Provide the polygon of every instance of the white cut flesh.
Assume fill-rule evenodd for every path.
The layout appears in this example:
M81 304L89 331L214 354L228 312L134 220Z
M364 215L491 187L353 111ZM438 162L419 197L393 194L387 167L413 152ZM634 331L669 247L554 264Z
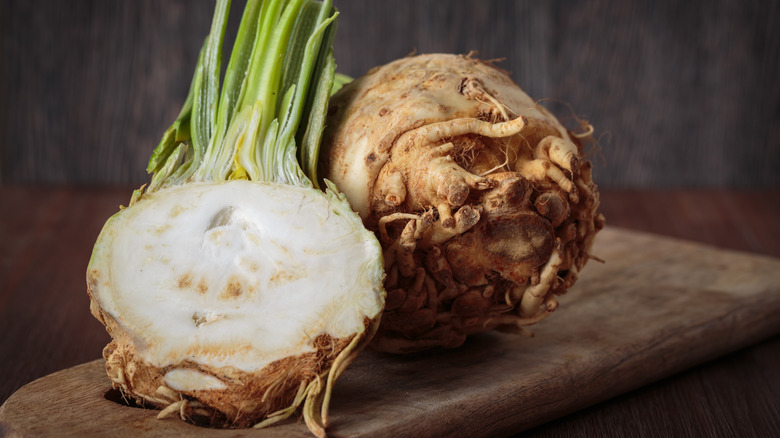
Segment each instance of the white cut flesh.
M278 184L237 181L209 184L189 184L154 192L110 219L99 236L88 271L98 279L91 293L102 311L111 316L135 343L135 353L154 366L162 367L190 361L216 368L228 366L247 372L256 372L274 361L314 351L313 340L323 333L337 339L363 332L365 319L377 316L383 307L381 246L344 201L316 190ZM220 387L218 380L179 371L166 377L170 386L191 389Z

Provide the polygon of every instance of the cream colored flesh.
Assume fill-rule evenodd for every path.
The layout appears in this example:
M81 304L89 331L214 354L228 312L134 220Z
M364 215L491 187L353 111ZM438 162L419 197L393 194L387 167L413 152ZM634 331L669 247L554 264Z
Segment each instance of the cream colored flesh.
M88 273L93 279L92 296L104 313L110 315L134 342L137 356L159 367L190 361L216 368L227 366L249 372L257 371L274 361L315 350L311 342L322 333L339 339L363 332L365 319L377 316L383 307L381 247L346 204L315 190L285 185L240 181L211 184L188 184L147 195L109 220L97 241ZM165 377L173 388L220 387L219 381L180 370Z

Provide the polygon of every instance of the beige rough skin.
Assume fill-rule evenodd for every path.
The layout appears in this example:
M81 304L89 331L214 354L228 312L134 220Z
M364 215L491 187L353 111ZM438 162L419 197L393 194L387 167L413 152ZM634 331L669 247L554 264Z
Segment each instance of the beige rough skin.
M385 311L372 347L387 352L408 352L434 347L455 347L463 344L468 334L493 329L518 332L550 315L558 306L557 297L568 290L589 258L595 234L604 226L605 218L598 212L599 196L591 175L591 163L583 159L583 141L592 131L591 126L580 135L568 131L550 112L527 96L506 73L493 65L468 56L433 54L404 58L375 69L344 87L331 100L323 147L321 176L335 182L370 229L378 234L384 250L387 297Z

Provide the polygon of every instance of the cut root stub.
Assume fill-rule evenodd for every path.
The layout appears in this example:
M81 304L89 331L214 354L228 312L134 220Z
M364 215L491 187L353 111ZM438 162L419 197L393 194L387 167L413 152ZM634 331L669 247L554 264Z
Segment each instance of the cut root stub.
M571 135L552 114L525 94L502 70L471 57L435 54L405 58L381 67L347 85L331 99L332 112L324 138L324 177L336 183L370 229L380 231L394 303L383 318L373 348L397 352L460 345L468 334L486 330L518 331L549 316L557 307L555 296L565 293L587 261L595 234L603 227L603 217L598 212L598 191L592 179L592 165L583 158L583 139ZM427 299L420 299L420 283L425 285Z

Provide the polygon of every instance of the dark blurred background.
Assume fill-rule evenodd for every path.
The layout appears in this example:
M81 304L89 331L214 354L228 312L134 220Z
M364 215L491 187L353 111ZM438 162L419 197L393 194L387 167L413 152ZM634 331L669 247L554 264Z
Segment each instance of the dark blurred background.
M780 187L780 2L731 0L582 1L496 0L450 1L398 0L392 1L334 0L341 13L335 54L341 72L353 76L410 53L477 51L481 58L506 58L501 64L531 97L542 100L563 119L582 117L595 125L600 154L593 154L599 186L615 188L673 187L757 188ZM148 180L145 169L149 155L183 103L201 43L209 29L214 0L192 0L0 0L1 60L0 85L0 182L4 184L139 185ZM236 26L244 2L235 0L231 24Z

